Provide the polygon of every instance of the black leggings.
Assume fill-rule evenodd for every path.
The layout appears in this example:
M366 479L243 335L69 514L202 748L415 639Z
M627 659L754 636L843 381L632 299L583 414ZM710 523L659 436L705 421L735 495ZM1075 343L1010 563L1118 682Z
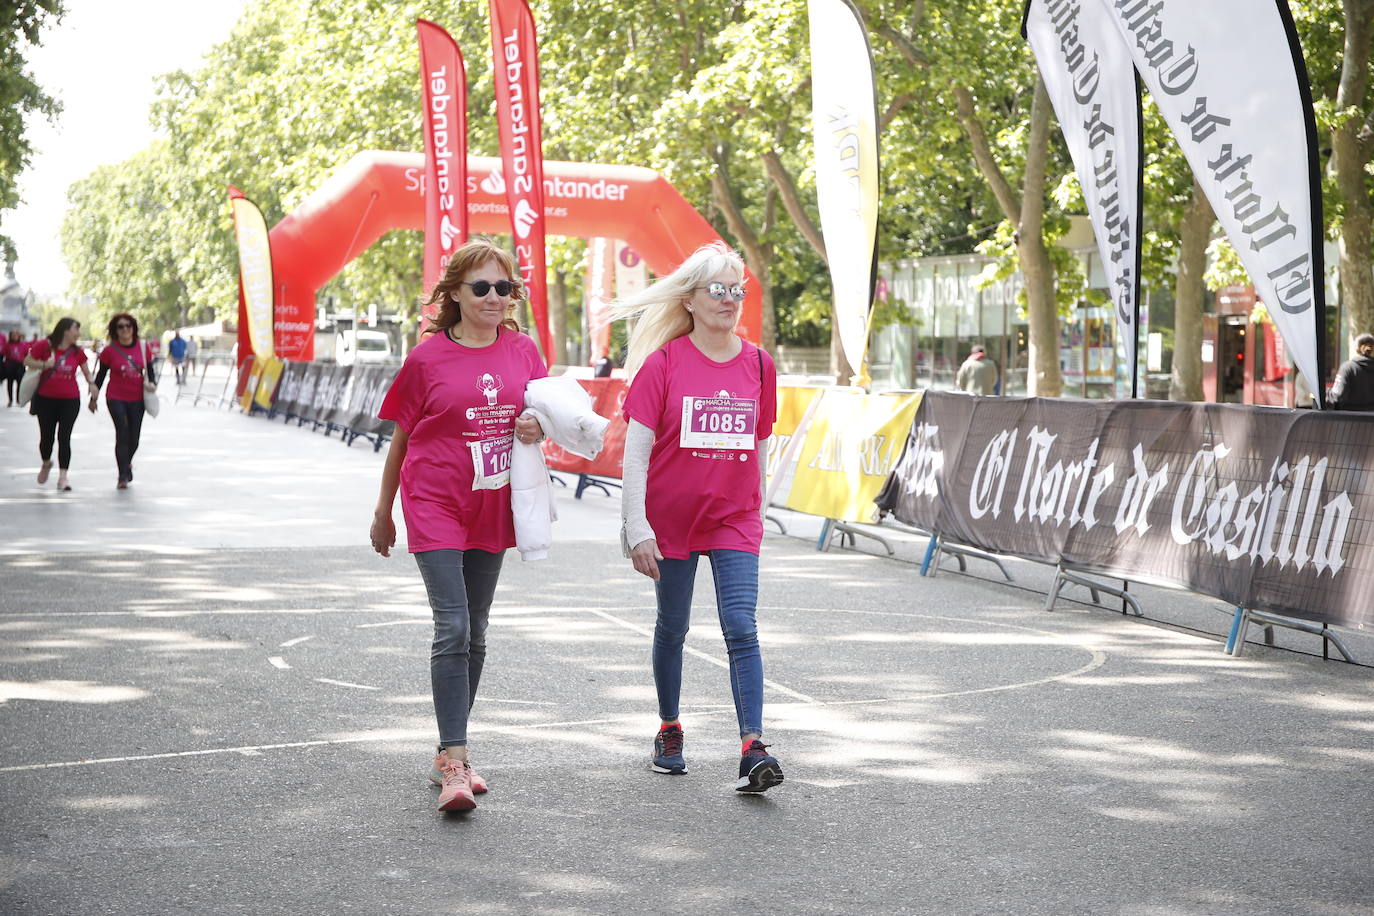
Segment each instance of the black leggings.
M131 467L132 459L138 448L141 430L145 410L143 401L128 401L109 399L107 405L115 427L115 457L120 480L132 480Z
M51 460L55 434L58 446L58 467L65 472L69 468L71 459L71 433L80 410L80 398L52 398L35 394L32 401L34 413L38 416L40 431L39 452L44 463Z
M22 363L16 363L5 361L3 368L3 377L6 381L6 387L9 403L12 404L16 396L19 383L23 376L24 370Z

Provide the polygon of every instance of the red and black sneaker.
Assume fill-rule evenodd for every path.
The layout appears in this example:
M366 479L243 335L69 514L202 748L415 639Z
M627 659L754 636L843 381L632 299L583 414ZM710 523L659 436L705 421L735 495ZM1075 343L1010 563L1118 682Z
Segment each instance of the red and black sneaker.
M654 740L651 768L654 772L673 775L687 774L687 767L683 754L684 734L680 724L663 725Z
M755 794L762 793L783 781L784 777L778 761L767 752L768 745L763 744L761 740L755 738L743 751L740 762L739 777L735 785L736 792Z

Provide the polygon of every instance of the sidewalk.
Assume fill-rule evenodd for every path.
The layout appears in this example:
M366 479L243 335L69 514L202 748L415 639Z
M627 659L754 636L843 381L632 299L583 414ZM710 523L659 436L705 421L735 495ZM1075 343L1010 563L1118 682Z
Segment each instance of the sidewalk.
M1255 645L1239 660L1221 654L1226 614L1210 599L1145 589L1146 612L1170 627L1071 602L1043 613L1050 569L1014 562L1012 586L985 564L923 580L915 571L923 540L898 534L896 561L869 555L878 545L816 552L818 520L782 513L790 535L765 538L759 615L768 685L765 725L788 780L760 799L734 795L735 723L708 573L703 570L683 677L689 776L659 777L646 767L655 718L649 651L653 588L618 555L619 498L559 491L553 559L528 565L509 552L493 615L488 663L471 730L474 759L493 787L471 816L438 816L424 775L433 734L427 667L428 612L415 564L403 554L384 560L365 546L383 456L276 421L172 404L147 424L132 489L115 491L109 417L84 413L77 425L72 494L37 488L34 418L0 407L0 510L11 533L0 555L0 913L418 913L446 909L477 913L1374 913L1374 877L1366 858L1374 836L1374 680L1369 669ZM1362 635L1351 643L1361 661L1374 661L1374 646ZM1320 651L1313 636L1279 634L1304 651Z

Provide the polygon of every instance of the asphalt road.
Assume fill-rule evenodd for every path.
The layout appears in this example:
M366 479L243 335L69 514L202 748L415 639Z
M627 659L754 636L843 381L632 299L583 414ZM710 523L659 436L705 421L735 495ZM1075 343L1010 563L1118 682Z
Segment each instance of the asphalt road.
M1312 637L1282 635L1298 652L1254 646L1239 660L1221 654L1224 611L1205 599L1146 590L1152 623L1070 601L1045 614L1046 570L1016 563L1011 586L986 570L919 578L919 542L899 538L896 560L873 556L874 545L817 553L814 521L785 513L789 534L766 537L759 612L768 685L764 724L787 781L761 798L732 792L738 750L721 638L704 563L683 683L689 776L661 777L646 766L655 722L651 669L652 587L618 556L616 499L560 492L553 558L528 565L509 552L494 611L487 670L471 727L472 757L493 788L471 815L440 815L425 776L434 735L427 671L428 610L410 557L379 558L364 546L381 456L304 429L182 403L149 423L133 489L115 492L108 417L81 417L71 494L36 487L33 418L0 407L0 507L8 532L0 568L0 913L695 913L1373 913L1374 680L1369 669L1299 654L1321 649ZM1370 639L1354 638L1357 656L1374 661Z

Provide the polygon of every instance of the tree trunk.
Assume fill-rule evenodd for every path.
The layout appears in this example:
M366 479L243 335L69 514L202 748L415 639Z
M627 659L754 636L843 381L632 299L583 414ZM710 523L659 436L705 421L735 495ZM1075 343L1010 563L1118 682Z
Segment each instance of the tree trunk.
M773 309L773 296L769 274L771 255L751 226L747 223L726 175L725 164L718 155L716 172L710 177L714 202L725 218L731 232L739 241L747 265L758 283L761 297L761 346L770 352L774 349L776 340L776 319Z
M1042 79L1037 78L1032 102L1020 218L1017 227L1016 242L1027 300L1030 374L1027 391L1031 396L1059 397L1063 390L1059 359L1058 312L1056 292L1056 273L1044 240L1045 172L1047 163L1051 104Z
M1374 210L1367 187L1365 171L1374 149L1374 104L1362 121L1358 116L1346 117L1332 133L1331 168L1345 207L1340 238L1340 296L1348 317L1348 339L1374 330L1374 272L1371 268L1371 223L1374 219ZM1374 23L1374 0L1345 0L1345 37L1341 75L1336 102L1337 112L1349 109L1363 110L1368 92L1368 67Z
M567 295L565 275L564 271L554 271L554 283L548 287L548 311L553 351L550 361L551 365L568 365L567 332Z
M1203 278L1206 267L1206 252L1214 219L1213 210L1200 185L1194 180L1191 198L1178 224L1179 252L1175 289L1175 340L1169 398L1176 401L1203 401L1201 353L1203 309L1206 291Z
M856 373L846 357L842 344L839 332L838 321L832 319L832 328L830 346L830 371L840 385L851 385L851 379Z

